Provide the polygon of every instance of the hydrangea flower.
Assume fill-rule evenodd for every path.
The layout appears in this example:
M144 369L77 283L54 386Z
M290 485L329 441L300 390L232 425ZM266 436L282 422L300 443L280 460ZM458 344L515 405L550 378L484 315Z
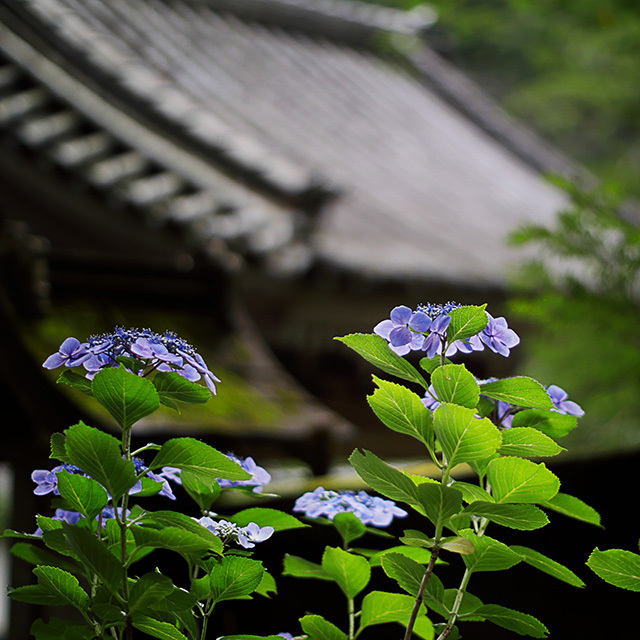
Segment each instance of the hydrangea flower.
M60 509L56 509L55 514L51 519L66 522L72 525L76 525L84 516L77 512ZM109 506L104 508L100 514L95 519L104 521L115 518L115 512L114 508ZM43 531L39 526L33 535L43 536ZM122 517L122 508L118 506L118 514ZM128 518L130 513L130 509L127 509L126 514Z
M435 411L441 403L438 398L435 390L432 384L425 393L423 398L421 399L424 406L432 411Z
M248 549L255 547L255 544L266 540L272 536L275 530L272 526L261 527L257 524L251 521L246 527L241 527L234 523L223 520L216 521L208 516L204 516L196 521L223 540L223 543L236 542L241 546Z
M417 350L421 348L424 341L424 333L429 330L432 320L422 311L413 312L409 307L402 305L394 308L390 314L390 319L381 321L374 328L374 333L388 340L392 349L399 355L406 355L411 350Z
M301 512L312 518L324 516L331 520L339 513L352 512L363 524L383 527L389 525L394 517L405 517L408 513L397 506L393 501L371 496L364 492L343 491L337 492L318 487L312 492L307 492L297 499L293 509L294 512Z
M215 383L220 381L207 366L203 358L189 343L170 331L160 334L147 329L142 329L117 327L112 333L90 336L88 343L80 343L75 337L69 337L63 342L58 351L47 358L42 366L48 369L54 369L64 365L70 367L82 365L86 371L85 376L90 379L101 369L107 367L118 366L117 358L121 356L130 357L142 362L143 366L140 375L152 370L176 372L191 381L203 380L212 393L216 393Z
M513 330L508 328L507 322L504 317L494 318L487 312L488 319L488 323L486 327L480 334L480 339L493 351L505 357L509 357L510 349L516 346L520 342L520 338Z
M231 460L235 462L253 476L250 479L241 481L234 481L218 478L217 481L221 488L233 488L246 487L253 488L253 493L260 493L265 485L271 481L271 476L264 468L257 465L251 457L243 458L227 452L226 456ZM165 480L171 480L177 484L181 485L180 469L172 467L163 467L162 471L159 475Z
M583 409L575 402L568 400L568 393L561 388L555 385L551 385L546 389L554 405L554 410L561 413L572 415L576 417L582 417L585 413Z

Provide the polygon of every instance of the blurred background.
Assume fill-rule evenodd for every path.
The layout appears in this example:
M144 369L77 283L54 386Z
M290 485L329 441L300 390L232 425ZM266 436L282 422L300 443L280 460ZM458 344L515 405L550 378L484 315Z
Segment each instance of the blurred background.
M40 363L70 334L83 340L117 325L172 329L196 346L222 381L216 399L178 415L167 411L144 420L138 431L140 442L193 434L222 450L251 456L273 476L274 507L290 509L296 496L317 486L344 488L359 486L344 461L360 445L401 463L422 463L412 443L386 431L365 405L372 370L332 337L372 329L395 305L434 302L488 303L493 316L505 315L523 339L508 361L494 354L475 354L465 363L479 377L524 373L564 388L587 412L578 429L561 442L568 451L550 463L563 480L563 489L600 510L605 530L557 517L534 537L506 531L506 540L531 545L570 566L588 582L584 593L519 567L511 573L521 586L504 591L504 575L479 577L486 599L539 616L557 637L599 638L615 605L621 626L632 623L632 599L581 570L593 546L636 548L639 532L630 525L628 497L636 494L640 439L640 315L638 311L640 240L637 211L640 123L640 7L631 0L364 2L342 0L2 0L0 11L0 391L5 426L0 467L0 526L33 531L35 513L47 510L46 500L32 495L31 470L48 467L49 435L82 419L109 430L111 422L90 400L60 387ZM325 593L321 590L283 615L267 602L256 603L273 629L236 628L244 610L226 612L214 633L285 631ZM0 638L25 638L34 607L11 605L0 597ZM1 554L0 571L13 586L32 582L30 567ZM285 546L302 542L284 537L262 552L277 575ZM479 624L464 629L464 638L512 638L509 632ZM285 577L281 590L295 600L299 585ZM322 531L309 535L308 548L329 542Z

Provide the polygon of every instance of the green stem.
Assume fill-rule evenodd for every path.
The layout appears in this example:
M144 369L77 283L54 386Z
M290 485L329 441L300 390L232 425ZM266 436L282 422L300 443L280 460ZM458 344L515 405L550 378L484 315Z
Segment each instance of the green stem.
M444 640L450 634L457 619L459 612L472 572L467 568L464 574L456 595L447 623L442 633L438 636L437 640Z

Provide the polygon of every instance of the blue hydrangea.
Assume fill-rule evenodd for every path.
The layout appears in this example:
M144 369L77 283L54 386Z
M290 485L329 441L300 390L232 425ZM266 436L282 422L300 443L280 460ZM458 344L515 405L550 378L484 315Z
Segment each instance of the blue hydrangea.
M584 410L575 402L568 400L568 393L561 388L555 385L551 385L546 389L554 405L554 410L560 413L581 417L585 414Z
M84 519L84 516L77 512L60 509L56 509L54 515L50 519L66 522L72 525L76 525L80 519ZM108 506L103 509L101 513L96 516L96 520L104 521L115 518L115 511L113 507ZM39 526L33 535L43 536L43 531ZM118 507L118 514L121 518L123 512L121 507ZM126 509L126 516L129 517L130 513L130 509Z
M215 520L208 515L196 520L196 521L220 538L226 545L230 542L235 542L247 549L255 547L255 544L266 540L272 536L275 530L272 526L260 527L257 523L251 522L243 527L231 522L224 520Z
M394 308L390 314L390 319L381 321L374 328L374 333L388 340L391 348L399 355L406 355L411 350L417 350L421 348L424 341L424 333L429 330L432 321L426 314L420 311L414 312L408 307L402 305Z
M220 381L210 370L201 355L186 341L170 331L160 334L147 329L142 329L117 327L112 333L91 336L87 343L81 343L74 337L67 338L62 344L57 352L48 357L42 365L48 369L55 369L61 366L74 367L82 365L85 370L85 376L90 379L101 369L107 367L118 366L117 357L122 356L133 358L141 362L143 366L140 375L153 370L164 371L173 371L194 382L203 379L212 394L216 393L215 383Z
M301 512L312 518L325 517L332 521L336 514L346 512L352 512L363 524L381 527L389 526L394 517L405 517L408 513L397 506L393 501L369 495L365 492L342 491L338 492L319 487L312 492L307 492L297 499L293 508L293 512Z

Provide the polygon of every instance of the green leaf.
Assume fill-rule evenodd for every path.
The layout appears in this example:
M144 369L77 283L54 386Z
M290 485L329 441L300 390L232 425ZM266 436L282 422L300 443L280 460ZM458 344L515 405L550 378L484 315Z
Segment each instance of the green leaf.
M417 596L425 571L425 567L404 555L392 552L383 555L381 559L381 564L386 575L398 582L399 586L412 596Z
M180 476L183 488L198 505L202 511L208 511L221 492L220 486L216 480L209 477L206 478L187 470L181 472Z
M163 548L177 552L181 554L200 554L209 551L220 552L221 548L221 544L213 543L205 537L193 532L172 526L167 526L162 529L154 529L143 526L136 526L131 529L136 542L138 546L143 547Z
M92 478L87 478L77 474L70 474L68 471L64 470L57 474L58 481L57 484L60 495L65 501L71 510L80 513L90 520L96 517L108 503L108 495L104 488L96 481Z
M520 555L524 562L541 571L573 586L580 587L585 587L584 583L576 574L566 567L536 551L527 547L515 545L510 548Z
M300 557L286 554L284 558L284 565L283 576L291 576L301 578L310 578L333 581L333 579L320 565Z
M174 527L185 531L203 539L206 543L209 550L214 553L222 553L223 547L222 541L212 532L198 522L187 516L178 512L164 510L144 514L139 521L145 525L154 527L158 529L163 529L166 527Z
M65 435L62 433L53 433L50 440L51 448L51 453L50 458L56 459L62 462L69 462L68 456L65 443L66 439Z
M94 395L92 390L91 381L85 377L68 369L67 369L61 373L56 382L66 384L88 395L92 396Z
M503 443L499 450L499 453L506 456L535 457L542 457L555 456L565 449L557 444L554 440L537 429L530 427L513 427L502 432Z
M422 375L407 360L393 352L384 338L374 334L351 334L346 336L334 338L355 351L366 360L383 371L404 380L417 383L425 389L429 386Z
M18 587L14 589L8 588L7 593L12 599L22 602L45 605L56 606L63 606L68 604L66 599L57 594L53 593L48 589L39 584L37 585L29 585Z
M619 549L614 549L601 551L596 548L589 557L587 564L591 570L608 583L614 586L633 591L640 591L640 556L630 551Z
M348 598L353 598L364 589L370 580L371 570L369 563L365 558L350 553L338 548L326 547L322 560L322 568L339 586Z
M405 530L403 537L400 538L400 541L409 546L427 548L432 548L435 543L434 539L419 531L415 530Z
M162 640L188 640L187 636L183 634L172 624L168 622L157 620L146 615L137 613L133 615L132 624L134 628L155 638L159 638Z
M492 496L480 486L462 481L456 481L452 486L461 492L464 500L469 503L476 501L489 502L494 501Z
M535 506L530 504L498 504L490 502L474 502L464 509L465 513L487 518L487 519L500 525L519 530L534 530L543 527L550 522L544 512Z
M420 397L402 385L382 380L374 376L373 378L378 387L373 394L367 397L367 401L378 418L389 428L397 432L409 435L430 446L433 439L432 412L425 407Z
M483 602L477 597L467 591L464 594L459 610L460 616L466 620L475 620L479 621L483 620L482 616L478 616L475 612L481 607L483 606ZM457 589L451 588L444 591L444 603L448 610L452 609L457 596Z
M114 592L118 591L122 585L122 569L119 561L96 536L86 529L80 527L62 523L64 536L70 547L85 565L102 579L107 586Z
M164 599L172 593L174 589L172 581L167 577L157 572L150 572L138 578L130 589L129 608L130 613L151 606Z
M107 409L123 430L128 430L140 419L150 414L159 408L160 400L154 385L147 379L139 376L126 370L124 366L103 369L96 374L92 382L92 391L99 403Z
M500 431L491 421L486 418L478 419L473 410L446 403L442 403L434 413L434 426L437 437L441 444L443 451L450 469L461 463L485 459L495 454L502 442Z
M488 318L485 305L479 306L465 306L455 309L450 312L451 322L447 331L448 344L450 344L457 340L463 340L478 334L487 326Z
M137 481L134 467L132 462L123 459L119 441L114 437L97 429L88 426L81 422L67 429L65 443L70 462L81 468L84 472L102 485L111 495L116 503Z
M460 536L471 540L475 549L473 553L462 556L464 562L470 571L496 571L508 569L517 564L521 561L521 556L512 550L506 545L494 539L487 536L478 536L469 530L459 532Z
M420 359L419 364L421 368L431 375L436 369L444 364L452 364L450 360L446 358L443 364L441 356L437 355L432 358L425 358Z
M343 512L335 515L332 521L333 524L342 538L345 548L354 540L360 537L366 533L366 526L351 512Z
M475 551L475 547L473 543L470 539L456 536L457 537L445 538L441 544L441 548L448 551L460 554L470 554Z
M435 390L438 399L442 402L454 404L473 409L478 404L479 396L479 386L474 377L463 364L450 364L437 368L432 375L431 382Z
M301 626L305 634L307 634L311 640L347 640L347 635L334 625L320 616L316 615L306 615L300 619Z
M503 401L518 407L523 407L539 409L550 409L554 406L545 388L538 382L531 378L523 376L518 376L485 383L480 385L480 394L499 401Z
M77 572L78 566L46 550L24 542L20 542L13 545L10 549L11 554L25 561L35 565L41 565L54 566L70 572Z
M33 569L33 573L37 576L39 584L51 593L57 596L67 604L71 605L84 612L89 607L89 597L79 583L77 578L64 570L51 566L38 566Z
M588 505L578 498L565 493L558 493L550 500L541 503L542 506L572 518L586 522L597 526L601 526L600 515L595 509Z
M398 553L404 555L417 562L422 564L426 564L430 561L431 555L430 551L424 548L404 546L395 546L380 551L372 555L369 561L372 567L381 566L382 558L388 553Z
M462 496L461 492L454 488L445 486L439 483L436 484L426 483L418 486L418 492L419 498L423 506L426 517L435 525L445 525L450 518L459 513L462 509Z
M265 597L271 597L268 595L272 593L277 595L277 585L275 580L269 572L265 570L258 588L254 592Z
M529 427L537 429L551 438L556 438L565 436L573 429L577 426L577 418L574 416L560 413L556 411L540 409L529 409L518 412L513 416L512 427Z
M502 457L491 461L487 470L487 474L496 502L521 503L541 503L551 500L558 492L560 483L557 477L542 463L535 463L531 461L514 457Z
M199 404L206 403L211 397L211 393L208 388L194 382L188 380L178 373L174 372L159 372L155 374L152 382L156 389L161 403L174 409L175 402L180 402L190 404Z
M264 569L261 562L240 556L226 556L214 565L209 575L211 590L211 597L217 602L241 598L249 595L257 589L262 579Z
M499 605L489 604L481 607L475 612L497 625L522 635L526 635L536 638L547 638L548 630L539 620L528 614L522 613Z
M166 466L174 467L189 471L201 478L205 483L208 479L247 480L251 479L251 475L238 464L225 455L201 441L193 438L186 437L171 439L164 443L149 467L151 470Z
M409 504L421 513L424 513L418 492L418 487L412 479L402 472L392 467L369 451L365 450L364 455L355 449L349 459L352 465L363 480L374 490L393 500L405 502Z
M38 619L33 622L30 631L31 635L37 640L92 640L95 636L94 629L85 624L54 618L50 618L49 622L45 623L42 619Z
M374 590L363 598L358 636L366 627L391 622L399 622L405 624L409 621L415 598L409 595L383 592ZM414 633L426 640L431 640L433 636L433 628L425 615L424 604L420 609L419 619L424 622L414 628Z
M277 531L282 531L307 527L310 526L302 522L297 518L282 511L270 508L265 508L255 507L240 511L233 516L226 519L241 526L245 526L253 521L261 527L267 526L271 526Z

